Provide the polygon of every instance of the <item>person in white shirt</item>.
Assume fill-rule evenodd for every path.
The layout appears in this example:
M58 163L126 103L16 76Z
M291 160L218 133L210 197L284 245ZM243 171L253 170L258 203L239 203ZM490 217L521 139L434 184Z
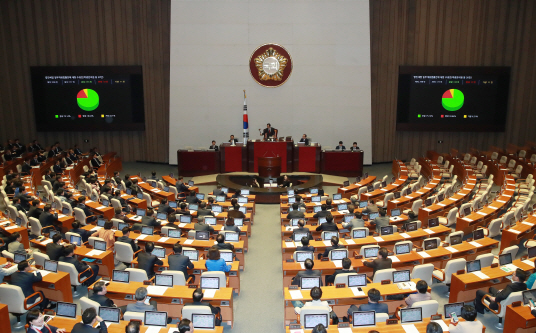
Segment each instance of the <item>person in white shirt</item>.
M452 318L449 324L449 332L454 333L471 333L482 332L483 328L483 324L480 321L476 320L477 312L473 305L464 305L461 311L462 317L465 321L461 322L461 321L454 322Z
M329 305L327 301L321 301L322 293L322 291L320 287L313 287L310 291L310 295L312 299L312 301L306 302L303 306L299 306L295 307L295 311L296 315L301 313L301 309L307 307L322 307L329 311L330 313L330 317L332 320L335 326L338 322L338 318L337 316Z

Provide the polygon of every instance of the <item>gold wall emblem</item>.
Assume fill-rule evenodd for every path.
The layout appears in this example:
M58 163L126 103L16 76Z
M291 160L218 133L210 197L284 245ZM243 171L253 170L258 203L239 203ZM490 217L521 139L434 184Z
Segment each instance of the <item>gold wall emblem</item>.
M288 62L287 58L279 53L274 49L270 46L265 52L258 56L254 60L256 68L257 66L259 79L265 81L271 80L276 81L282 81L284 69L286 68Z

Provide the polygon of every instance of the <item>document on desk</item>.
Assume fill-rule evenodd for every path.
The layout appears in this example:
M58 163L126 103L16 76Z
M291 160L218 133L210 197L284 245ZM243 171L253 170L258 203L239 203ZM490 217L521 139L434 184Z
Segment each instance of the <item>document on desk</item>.
M104 206L100 206L95 209L100 210L102 210L108 207Z
M294 330L290 330L290 333L304 333L304 330L302 329L296 329Z
M512 264L506 264L508 265L501 266L501 270L503 270L505 272L510 273L516 271L518 267Z
M91 231L97 231L103 228L99 226L96 226L92 228Z
M106 252L104 251L102 251L93 249L93 250L90 251L85 254L87 256L99 256Z
M288 248L292 248L296 247L294 242L290 241L291 242L285 242L285 246Z
M489 215L483 212L480 211L476 212L476 213L483 216L485 216Z
M216 293L217 289L203 289L203 297L206 298L214 298Z
M325 240L323 241L324 245L329 246L331 246L331 240Z
M444 332L449 331L449 327L447 326L443 320L431 320L431 322L435 322L440 325L442 329Z
M186 245L191 244L195 241L192 239L188 239L182 244L188 244Z
M50 239L47 239L41 242L40 243L40 244L45 245L52 242L54 240Z
M388 189L382 188L383 189L379 189L384 192L388 191Z
M392 256L388 256L388 259L389 257L392 261L393 262L400 262L400 260L396 257L398 256L394 255Z
M339 333L351 333L353 332L351 327L345 327L343 328L339 327L338 330Z
M445 207L446 205L442 203L438 203L436 204L442 207Z
M491 278L490 277L480 271L471 272L473 273L473 274L483 280L487 280Z
M159 330L163 327L157 326L153 326L145 325L143 326L147 328L145 332L146 333L157 333L161 331Z
M403 324L402 327L405 331L407 333L419 333L419 331L414 324Z
M179 227L182 228L183 228L188 224L186 223L179 223Z
M342 268L342 260L332 260L332 262L335 266L337 268Z
M423 229L426 233L430 234L434 234L434 231L430 230L432 229L426 228L428 229Z
M140 216L134 216L130 218L130 219L138 221L141 221L142 217Z
M344 239L344 241L345 241L347 245L352 245L356 244L354 240L352 239Z
M147 293L151 295L156 295L163 296L169 287L161 286L147 286Z
M534 224L524 221L524 222L521 223L523 224L531 226L534 226Z
M305 269L304 262L300 262L300 265L301 269Z
M458 250L450 246L446 247L445 248L445 249L452 253L460 252Z
M356 296L366 296L365 292L363 291L361 291L357 288L359 287L353 287L349 288L351 289L355 297Z
M469 222L473 222L473 220L469 218L465 217L462 219Z
M399 203L399 201L397 200L392 200L392 203Z
M405 233L400 233L400 237L401 236L404 238L410 238L411 236L409 234Z
M502 200L496 199L497 202L505 203L508 201L504 201Z
M141 240L145 239L148 235L143 234L143 235L138 236L136 239L137 240Z
M428 258L431 257L429 253L428 255L428 253L424 251L419 251L421 252L415 252L418 254L422 257L424 258Z
M413 199L413 197L411 196L405 196L405 198L409 199Z
M430 211L432 210L428 208L421 208L425 211L431 212Z
M377 236L375 237L373 237L375 241L379 242L383 242L385 240L381 237Z
M177 333L179 332L178 328L172 328L174 327L170 328L169 327L168 333Z
M522 262L533 267L535 267L535 265L533 261L529 260L523 260Z
M346 191L348 189L346 188L342 187L344 188L340 188L341 190Z
M484 246L480 244L475 241L472 241L468 243L476 247L480 247Z
M508 231L510 231L516 234L520 234L521 232L522 231L512 229L508 229Z
M300 290L289 290L289 294L290 293L292 299L301 299L303 298L302 294Z
M36 272L42 273L41 274L42 278L43 277L51 273L52 273L52 272L45 270L37 270Z
M160 242L165 242L170 239L169 238L169 237L162 237L157 241Z

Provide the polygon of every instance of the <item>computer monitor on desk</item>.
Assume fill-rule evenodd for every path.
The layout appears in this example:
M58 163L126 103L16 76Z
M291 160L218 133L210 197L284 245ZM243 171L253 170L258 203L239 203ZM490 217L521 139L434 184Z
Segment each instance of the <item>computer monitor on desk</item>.
M462 308L464 305L464 303L463 302L459 302L457 303L449 303L444 305L444 310L445 318L451 318L451 314L455 312L456 316L461 317L462 313L461 315Z
M481 264L480 260L476 260L472 261L466 262L466 269L467 273L469 273L482 270L481 269Z
M120 321L121 309L116 307L106 307L100 306L99 309L99 317L101 317L103 321L113 323L117 323L117 325Z
M145 311L144 316L144 325L147 326L153 326L166 327L167 325L167 312L149 311Z
M358 327L375 326L376 322L375 321L375 311L356 311L352 313L352 323L353 327Z
M353 275L348 275L348 287L363 287L367 285L367 278L366 274L351 274Z
M366 259L370 258L374 258L378 257L379 247L372 247L370 248L365 248L364 251L364 256Z
M321 287L321 277L301 277L300 284L301 289L311 289L315 287Z
M129 283L129 278L130 272L121 270L113 270L112 281L116 282Z
M318 324L323 324L326 329L329 325L329 319L327 314L306 314L302 317L304 317L304 323L303 325L305 329L311 329L315 328Z
M72 318L76 318L77 308L77 304L64 302L57 302L57 310L56 315L62 317Z
M435 239L426 239L428 240L424 240L424 250L429 250L436 249L438 247L437 240Z
M402 309L400 310L401 322L402 324L406 323L410 323L421 322L422 320L422 308L418 307L420 308L410 308Z

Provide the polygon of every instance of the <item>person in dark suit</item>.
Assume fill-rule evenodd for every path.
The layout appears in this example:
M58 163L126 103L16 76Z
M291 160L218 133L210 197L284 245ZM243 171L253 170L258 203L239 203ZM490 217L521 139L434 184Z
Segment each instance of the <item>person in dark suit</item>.
M404 223L402 228L404 231L408 229L407 228L408 223L415 222L413 221L418 221L417 213L416 215L411 209L408 213L408 220Z
M30 159L26 159L22 165L22 172L28 174L30 173L32 168L30 164Z
M212 233L214 232L214 228L210 225L208 225L204 223L204 219L198 219L198 222L194 224L194 230L197 231L210 231L210 233Z
M73 146L74 154L79 155L83 155L82 151L81 151L77 145L75 145Z
M238 201L236 198L232 198L234 199L231 199L231 203L232 209L230 207L228 213L228 217L237 218L245 218L245 214L240 211L240 206L238 205Z
M52 242L47 244L46 247L46 253L49 257L51 261L52 260L56 261L63 255L64 251L64 247L60 244L62 239L62 238L61 234L55 234L52 238Z
M187 208L187 204L183 202L179 204L179 207L180 209L176 211L176 214L187 215L191 215L190 211Z
M138 255L138 268L145 270L149 279L155 275L154 270L154 265L163 265L163 262L156 256L151 254L154 249L154 242L147 242L145 245L145 252L140 252Z
M128 212L130 212L130 207L125 199L121 197L121 192L120 190L116 190L114 193L114 196L111 198L118 200L120 203L123 211Z
M482 299L485 297L490 303L489 307L494 310L498 310L498 304L507 298L511 293L516 292L527 290L527 286L525 283L527 275L522 269L518 268L512 275L512 283L508 285L503 289L499 290L493 287L490 287L487 293L481 290L477 290L476 295L475 302L475 308L480 314L484 314L485 307L482 303ZM491 297L485 295L487 294L491 295Z
M373 269L373 277L376 272L376 271L384 269L392 268L392 261L388 256L388 252L387 248L383 247L381 248L380 248L378 253L379 257L377 259L371 260L365 260L363 261L363 265L369 267Z
M123 234L121 237L117 238L117 242L120 242L130 244L131 247L134 253L138 251L140 249L139 248L135 240L130 238L129 239L130 232L131 230L129 226L125 226L122 230L122 234Z
M218 184L216 189L213 190L213 195L216 196L223 196L227 195L222 191L222 185L220 184Z
M234 245L229 243L225 243L225 238L223 234L218 234L216 238L216 242L218 242L214 245L219 249L217 250L230 250L234 251Z
M313 215L313 219L314 218L326 217L329 214L331 214L329 210L327 210L327 206L326 204L322 204L321 207L321 211L318 212Z
M335 223L333 217L330 212L329 215L326 216L326 222L322 224L319 225L316 229L316 231L339 231L339 228L337 224Z
M36 154L29 162L29 163L31 167L36 166L38 166L40 163L39 159L38 161L38 156L40 155Z
M264 140L266 140L269 138L273 138L277 139L276 130L273 128L272 128L270 123L267 123L266 128L262 131L261 135L263 136Z
M301 242L302 246L298 246L296 249L296 251L307 251L314 252L315 250L314 246L310 246L309 243L309 238L305 237L302 237Z
M30 209L29 210L27 216L28 218L33 217L39 219L40 215L44 212L43 211L42 209L38 207L40 203L40 201L36 199L34 200L32 200Z
M215 323L217 326L221 326L221 318L220 314L221 310L219 307L214 307L211 303L207 302L203 302L203 292L201 288L196 288L198 289L195 289L192 296L193 302L184 304L184 306L208 306L211 310L211 312L215 315L216 319Z
M57 160L53 167L53 171L57 174L62 174L63 172L63 170L60 164L60 160Z
M347 223L343 223L343 227L351 231L353 228L357 228L364 227L365 225L365 223L363 219L362 220L362 215L359 211L355 211L354 216L356 217Z
M326 247L325 251L321 256L319 253L318 258L324 257L328 257L331 250L340 249L344 249L345 247L341 244L339 244L339 239L337 236L333 236L331 239L331 245L333 246Z
M63 328L58 328L54 326L46 324L44 320L44 316L38 308L33 308L27 312L26 319L28 327L27 333L45 333L43 332L52 333L65 333L67 329Z
M98 158L98 156L97 155L93 155L90 162L92 167L95 168L99 168L101 165L102 164Z
M187 195L186 200L185 198L186 203L191 204L189 203L198 204L202 202L197 198L196 193L197 192L193 191L194 190L190 191L188 197Z
M188 274L187 269L193 269L194 267L193 263L190 261L189 257L182 255L182 245L178 242L173 245L173 250L174 254L170 254L168 257L169 270L178 271L182 271L186 280L191 279L190 283L194 283L196 277L192 274Z
M231 231L235 232L240 233L241 230L239 226L236 226L234 222L234 218L227 218L227 219L223 228L223 231Z
M304 212L300 211L299 208L299 203L296 202L292 204L292 210L288 212L288 213L286 217L287 219L300 218L300 219L305 217L305 216Z
M25 213L26 213L26 211L22 205L20 203L20 198L18 197L14 197L12 201L12 205L18 210L16 211L21 211Z
M180 227L176 224L174 223L178 220L177 219L175 214L171 214L167 216L167 218L168 224L164 225L169 228L178 229L180 230Z
M34 151L42 151L44 150L40 145L37 140L34 140L32 143L32 147Z
M342 259L342 269L338 269L331 275L326 275L325 280L325 284L328 285L329 283L333 284L335 280L335 278L338 274L347 273L357 273L356 269L351 269L351 261L349 258L346 258Z
M49 151L47 153L47 158L51 158L57 155L56 154L56 153L54 149L54 145L52 145L49 149Z
M141 223L144 226L150 226L157 227L161 225L161 222L157 221L153 215L154 215L154 211L152 208L148 208L146 212L146 216L142 216Z
M339 145L337 147L336 145L336 150L340 150L344 151L346 149L344 145L343 146L343 141L339 141Z
M183 177L181 176L179 176L177 181L175 185L178 193L180 193L187 192L189 188L190 187L185 184L184 185Z
M33 283L42 282L42 275L37 271L30 266L27 260L22 260L24 261L19 262L17 266L18 272L13 273L11 276L11 284L17 286L21 288L25 298L35 293L35 291L33 288ZM41 291L38 292L42 295L36 295L30 298L27 303L30 304L34 303L39 296L43 301L38 305L42 310L48 307L49 301L44 295Z
M290 187L291 185L290 179L289 179L287 175L284 175L280 185L278 186L283 188L286 187Z
M313 239L310 229L306 228L305 227L305 221L302 219L301 218L298 222L298 228L294 229L293 232L292 239L294 239L294 234L299 233L307 233L308 235L308 239L311 240Z
M79 228L81 227L81 223L79 221L75 220L72 224L72 229L69 230L69 232L75 233L79 235L82 239L83 242L87 242L92 233L90 231Z
M13 254L20 254L24 255L28 257L29 256L28 254L29 250L25 249L23 244L21 243L22 239L22 235L18 232L14 232L9 238L10 238L10 242L8 245L7 251Z
M296 275L292 280L292 285L297 285L301 288L301 277L320 277L321 275L321 271L319 270L313 270L314 265L314 261L310 259L306 259L304 263L305 271L299 271Z
M59 261L68 263L73 264L76 269L78 273L86 272L81 276L86 278L85 282L84 280L84 285L90 285L94 283L98 277L99 267L98 265L88 265L85 263L78 260L74 257L74 253L75 245L71 244L64 247L64 256L60 257ZM85 271L89 268L92 270L90 271Z
M126 311L135 312L139 312L143 313L146 311L157 311L157 303L154 299L150 299L149 304L146 304L147 295L148 293L147 288L143 287L139 287L135 292L134 297L136 301L135 303L129 303L126 307Z
M306 144L304 145L309 145L309 137L308 139L307 134L303 134L302 137L299 142L302 142Z
M296 204L297 202L299 206L301 208L306 208L306 204L303 201L301 196L297 194L293 197L295 197Z
M96 216L91 216L93 215L90 209L85 205L86 197L82 195L78 199L78 203L76 207L77 208L79 208L84 211L84 212L86 216L86 223L90 223L95 221L97 219Z
M361 149L357 146L357 142L353 142L353 145L350 149L350 151L355 152L355 151L359 151Z
M199 210L198 208L197 215L198 219L205 216L214 216L214 213L210 210L205 207L207 206L205 202L201 202L199 205Z
M98 316L95 308L91 307L85 310L82 315L82 323L79 322L75 324L71 332L74 333L108 333L106 324L103 319ZM94 328L96 322L100 323L99 324L98 328Z
M379 209L374 200L370 200L366 208L362 210L362 214L369 215L370 215L370 213L378 212L379 210Z
M58 142L56 142L54 146L54 148L56 155L61 153L64 150L60 147L60 143Z
M376 313L382 313L389 314L389 311L387 303L379 303L380 299L381 299L381 295L380 291L375 288L372 288L367 292L368 296L368 303L360 305L359 307L355 305L351 305L347 312L350 317L354 311L376 311Z
M114 307L115 305L113 301L109 298L105 296L107 292L106 286L104 281L98 281L93 287L93 292L91 296L89 296L89 299L96 302L100 304L100 306L110 307Z
M219 149L218 145L216 145L216 141L214 140L212 140L211 147L210 145L209 149L215 149L213 150L218 151Z
M20 203L22 207L26 210L29 210L30 208L30 202L34 199L38 199L35 197L31 196L26 193L26 190L24 186L20 186L19 189L19 194L18 198L20 199Z
M47 203L44 207L44 209L43 213L39 216L39 220L43 228L53 226L56 230L61 231L61 226L57 226L58 220L58 218L54 215L50 213L51 205Z
M379 234L381 230L382 227L389 226L390 224L390 222L389 217L386 216L386 212L385 209L381 208L379 211L380 216L375 219L372 221L370 221L370 224L376 226L376 232Z
M238 141L239 140L235 139L234 135L230 135L230 139L227 141L233 145L237 143Z
M11 161L15 158L17 157L16 153L11 152L11 150L7 149L5 150L4 151L4 157L5 161Z
M175 209L171 208L168 204L168 202L166 198L162 198L164 199L161 199L160 204L158 207L158 213L160 213L171 214L175 212Z

